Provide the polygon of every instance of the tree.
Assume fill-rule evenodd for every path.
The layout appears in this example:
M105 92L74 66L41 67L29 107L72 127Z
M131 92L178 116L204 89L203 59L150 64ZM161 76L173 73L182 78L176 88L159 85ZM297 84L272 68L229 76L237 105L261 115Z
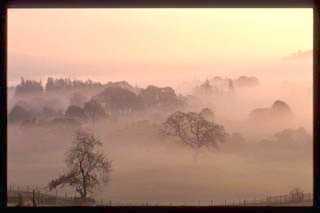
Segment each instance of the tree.
M22 95L26 94L39 93L43 92L43 89L41 81L39 82L32 80L24 80L24 78L21 78L21 80L20 84L17 85L15 89L15 95Z
M28 110L23 107L19 105L15 105L12 109L8 116L9 123L10 122L18 122L28 120L32 118L32 114Z
M164 87L162 88L151 85L146 88L147 89L142 89L139 95L139 96L144 104L144 107L151 107L158 106L162 107L175 106L179 104L179 101L177 96L174 90L170 87Z
M173 114L169 116L165 123L163 125L162 131L165 135L172 136L176 136L185 144L195 149L200 149L198 148L205 147L209 148L211 147L218 148L218 142L225 142L227 134L223 126L221 125L215 124L215 122L207 120L199 114L193 112L185 113L178 111Z
M87 98L81 93L80 92L77 92L73 93L70 99L70 104L73 105L81 107L83 107L84 103L85 103Z
M70 118L74 118L84 120L87 118L85 113L83 109L81 107L72 105L70 106L69 106L65 113L66 116Z
M108 116L107 115L104 109L100 103L98 101L94 100L90 100L84 104L84 109L83 109L86 116L92 119L92 122L94 122L100 118L104 118Z
M211 94L212 94L213 90L213 88L209 80L207 79L204 83L200 85L201 94L202 93L206 95Z
M133 111L134 111L138 110L142 108L142 103L141 98L138 97L135 93L123 88L119 87L107 87L107 88L103 90L103 91L93 98L95 100L104 105L105 109L109 112L113 114L127 114Z
M67 153L66 163L67 165L68 171L57 178L52 180L49 184L49 189L51 190L58 187L58 186L63 187L67 185L75 189L75 191L79 194L81 199L87 199L88 194L93 192L96 187L102 183L107 183L109 180L109 175L111 171L111 162L100 150L102 143L90 132L81 129L76 132L76 136L71 148Z

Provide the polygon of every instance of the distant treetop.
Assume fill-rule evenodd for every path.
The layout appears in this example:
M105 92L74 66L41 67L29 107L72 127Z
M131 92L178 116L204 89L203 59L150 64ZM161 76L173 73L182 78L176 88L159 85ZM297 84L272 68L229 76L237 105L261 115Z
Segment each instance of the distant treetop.
M30 93L39 93L43 92L43 89L41 81L39 82L32 80L24 80L23 76L22 78L21 76L21 80L20 84L17 85L15 91L15 95L22 95Z

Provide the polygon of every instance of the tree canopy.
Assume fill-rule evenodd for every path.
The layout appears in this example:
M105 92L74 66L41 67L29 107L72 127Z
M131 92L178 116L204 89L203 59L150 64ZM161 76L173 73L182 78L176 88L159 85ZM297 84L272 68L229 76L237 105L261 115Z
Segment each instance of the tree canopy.
M82 199L86 199L89 194L94 192L95 188L102 183L107 183L109 180L109 175L111 171L111 161L105 156L101 150L102 144L91 132L81 129L76 132L76 136L71 148L67 153L66 163L68 171L57 178L52 180L48 185L50 190L59 187L69 186L75 189Z
M215 123L216 122L206 120L204 117L197 113L192 112L186 113L178 111L169 116L165 122L164 122L162 131L165 135L178 137L183 143L193 148L198 149L202 147L206 147L210 148L211 147L218 148L218 142L225 142L227 134L223 126Z

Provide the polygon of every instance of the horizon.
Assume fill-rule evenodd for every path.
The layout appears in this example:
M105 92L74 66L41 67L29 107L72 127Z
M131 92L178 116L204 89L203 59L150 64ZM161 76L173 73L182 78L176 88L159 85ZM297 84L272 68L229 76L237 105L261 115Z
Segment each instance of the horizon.
M287 71L296 69L292 61L299 61L308 64L312 63L313 11L309 9L213 9L39 9L8 9L8 85L14 84L23 76L27 79L37 80L44 79L49 75L55 77L67 77L81 79L94 78L102 82L126 80L132 84L144 85L153 82L163 85L183 81L202 80L213 75L224 75L230 77L234 75L253 75L259 77L267 76L271 70L277 70L282 67L283 76L288 76ZM298 52L307 54L299 56Z

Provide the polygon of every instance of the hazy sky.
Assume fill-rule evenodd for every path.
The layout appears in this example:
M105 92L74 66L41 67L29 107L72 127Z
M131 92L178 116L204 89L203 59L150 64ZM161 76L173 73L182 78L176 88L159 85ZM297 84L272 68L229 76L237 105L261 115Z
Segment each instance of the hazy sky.
M8 48L9 82L14 82L22 76L39 80L51 75L76 78L91 78L102 81L117 80L128 80L133 83L160 81L174 81L183 77L187 80L197 77L218 74L232 70L247 70L281 60L286 57L300 50L307 51L312 49L313 31L313 18L312 9L9 9L8 16Z

